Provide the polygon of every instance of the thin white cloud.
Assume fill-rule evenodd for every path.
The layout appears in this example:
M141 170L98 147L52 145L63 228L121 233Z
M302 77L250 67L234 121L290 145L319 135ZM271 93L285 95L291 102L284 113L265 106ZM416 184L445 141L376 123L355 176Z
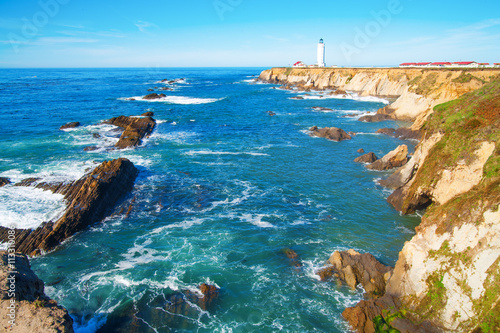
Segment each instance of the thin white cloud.
M479 22L466 26L458 28L448 30L449 33L453 34L460 33L475 32L479 31L500 25L500 18L493 18L495 19L490 19Z
M277 37L271 35L267 35L265 36L264 37L271 40L276 41L283 43L284 42L288 42L289 40L290 39Z
M158 29L159 27L155 24L150 22L144 21L137 21L137 22L133 24L143 33L148 32L148 29L153 28L154 28Z
M97 39L85 38L63 37L42 37L42 38L37 39L36 44L40 45L49 44L59 44L78 43L96 43L101 41Z

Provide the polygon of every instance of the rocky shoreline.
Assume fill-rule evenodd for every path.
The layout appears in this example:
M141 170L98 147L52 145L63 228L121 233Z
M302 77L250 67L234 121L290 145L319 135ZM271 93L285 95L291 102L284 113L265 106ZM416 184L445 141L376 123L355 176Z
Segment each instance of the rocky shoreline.
M402 147L398 147L392 155L403 155L405 160L400 164L386 163L387 169L398 167L390 177L381 181L381 185L395 190L387 201L405 215L427 208L414 237L404 245L394 269L384 266L371 256L367 259L353 250L334 253L325 268L318 272L322 280L333 278L354 287L359 283L366 289L366 298L354 307L346 309L342 315L356 332L496 332L500 324L500 211L500 148L498 144L500 137L500 77L498 71L403 70L399 69L294 69L274 68L262 72L259 78L263 82L286 85L287 89L295 87L301 90L326 90L355 91L363 95L395 97L393 104L378 110L377 114L359 120L371 122L390 119L412 121L412 127L401 129L380 129L379 132L396 137L418 139L419 143L411 159L407 160ZM377 157L367 154L356 162L368 163L367 168L388 157L374 161Z

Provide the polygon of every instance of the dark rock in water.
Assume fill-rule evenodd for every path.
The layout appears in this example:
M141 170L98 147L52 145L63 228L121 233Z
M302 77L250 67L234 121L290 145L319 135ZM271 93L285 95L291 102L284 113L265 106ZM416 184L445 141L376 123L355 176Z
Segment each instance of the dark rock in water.
M149 94L143 97L142 99L146 100L150 100L159 99L163 97L167 97L165 96L167 95L163 94L151 93L153 94Z
M42 333L55 332L73 332L73 320L69 315L67 310L57 304L58 303L44 294L44 284L31 269L29 261L25 255L17 253L8 253L5 251L0 251L0 317L6 321L1 326L5 328L5 332L38 332ZM7 319L10 312L11 298L9 294L10 277L15 277L15 298L15 325L12 329L7 329Z
M416 140L420 140L422 135L420 131L415 131L409 128L403 127L397 129L389 128L383 128L379 129L376 133L379 133L398 138L404 140L411 139Z
M303 266L303 265L300 260L298 254L293 250L289 248L287 248L283 250L283 252L287 258L288 258L291 265L297 268L299 268Z
M330 95L347 95L347 92L345 90L341 89L339 89L335 90L336 91L330 93Z
M101 138L101 135L98 133L93 133L93 137L96 138Z
M86 147L82 150L87 151L94 151L100 148L96 146L88 146Z
M144 137L151 134L156 125L156 121L149 116L145 116L144 118L140 118L123 116L119 116L108 120L103 122L110 124L121 127L125 129L121 136L119 140L115 145L116 148L121 149L125 148L138 146L141 142Z
M274 116L277 114L272 111L267 111L268 115L270 116Z
M143 322L154 322L156 327L161 332L165 332L161 328L168 328L167 332L174 331L191 331L195 329L193 322L194 322L200 317L201 311L209 311L213 309L220 292L218 288L211 285L203 284L199 286L199 292L186 290L168 294L161 293L157 296L151 292L147 292L141 299L136 302L132 300L126 300L109 315L106 324L97 331L98 333L115 332L131 333L153 332L152 328L148 326Z
M376 161L377 159L376 155L372 152L369 152L355 159L354 162L361 163L372 163Z
M146 112L142 114L141 115L141 116L148 117L152 117L154 116L154 112L150 111Z
M338 278L340 276L335 272L335 268L332 266L328 266L323 268L322 268L317 271L316 274L320 277L320 281L328 281L334 278Z
M390 136L395 136L395 129L393 128L382 128L378 130L377 129L376 133L382 134Z
M168 87L162 87L158 89L161 91L173 91L173 89Z
M81 125L80 122L69 122L71 123L66 123L66 124L61 126L59 129L61 130L66 129L79 127Z
M8 178L2 177L0 177L0 187L4 186L11 183L11 182Z
M341 252L337 251L330 257L328 261L333 267L338 274L339 279L352 288L355 289L358 284L362 284L362 285L369 297L381 297L385 292L386 283L392 274L393 268L382 264L372 255L368 253L361 254L353 250L349 250Z
M304 98L300 96L293 96L295 97L291 97L290 99L299 100L303 100Z
M408 149L406 145L401 145L397 147L397 148L390 152L380 159L366 166L366 168L379 171L388 170L394 168L400 167L406 164L408 160Z
M365 152L364 149L361 148L357 150L357 152L362 154L363 153Z
M309 129L311 131L310 135L313 136L325 138L334 141L350 140L352 137L343 130L339 128L333 127L327 127L319 129L317 126L314 126Z
M316 111L322 111L329 112L333 111L333 109L325 107L320 107L316 106L312 108Z
M154 91L154 89L150 89L152 88L146 90L149 92Z
M22 179L22 180L14 184L14 186L32 186L36 185L39 180L41 180L41 178L36 178L32 177L30 178Z
M382 114L377 114L373 115L369 115L365 116L359 118L358 121L365 122L378 122L392 119L390 116Z
M110 161L105 161L91 172L73 183L59 186L58 193L63 193L68 204L64 215L57 221L44 223L34 230L24 229L16 229L16 250L31 256L39 255L41 250L46 251L52 250L64 240L94 223L101 221L118 200L132 189L137 173L135 166L127 159L122 158ZM8 241L8 233L10 229L0 226L0 241L4 242Z

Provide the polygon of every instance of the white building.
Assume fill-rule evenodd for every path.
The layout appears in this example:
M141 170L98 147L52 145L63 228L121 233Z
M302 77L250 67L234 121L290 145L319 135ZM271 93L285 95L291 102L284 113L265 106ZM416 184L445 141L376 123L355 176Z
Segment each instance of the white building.
M320 39L317 50L317 66L320 67L326 67L325 60L325 45L323 41L323 39Z

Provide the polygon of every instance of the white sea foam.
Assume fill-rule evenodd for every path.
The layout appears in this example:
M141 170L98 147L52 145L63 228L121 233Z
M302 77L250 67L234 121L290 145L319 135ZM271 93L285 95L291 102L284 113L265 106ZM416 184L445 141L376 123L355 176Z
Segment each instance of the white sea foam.
M258 214L254 215L250 214L243 214L242 213L241 218L243 221L248 222L259 227L264 228L276 228L276 226L266 221L261 220L266 217L270 216L266 214Z
M206 218L194 218L194 219L182 221L182 222L172 224L154 229L151 234L158 234L164 231L169 229L176 228L188 229L195 225L199 225L203 223L208 219Z
M190 156L197 155L243 155L262 156L268 156L270 155L264 153L250 152L219 152L208 150L193 150L185 153L183 154L186 155Z
M125 98L119 98L119 100L129 100L134 99L135 101L150 102L160 102L173 104L186 105L205 104L212 103L223 100L225 98L198 98L182 96L168 96L156 99L151 100L143 99L143 96L135 96L137 97Z
M328 94L322 95L315 94L313 95L301 95L301 97L305 100L316 100L337 99L347 99L366 102L375 102L379 103L390 104L390 103L387 99L371 96L364 96L360 97L358 94L354 93L348 93L350 94L342 95L326 95ZM291 97L288 99L296 100L298 99Z
M64 213L66 206L64 202L64 196L61 194L55 194L50 191L29 187L6 185L0 189L0 217L1 215L0 226L9 227L13 225L18 228L29 229L37 228L42 222L54 221L60 217Z

